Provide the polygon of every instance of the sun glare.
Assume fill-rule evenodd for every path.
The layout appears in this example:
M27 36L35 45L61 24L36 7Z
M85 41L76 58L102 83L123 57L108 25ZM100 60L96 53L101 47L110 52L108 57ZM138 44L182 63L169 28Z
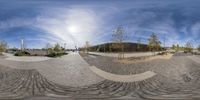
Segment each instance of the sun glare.
M68 31L71 33L77 33L79 30L77 26L72 25L68 27Z

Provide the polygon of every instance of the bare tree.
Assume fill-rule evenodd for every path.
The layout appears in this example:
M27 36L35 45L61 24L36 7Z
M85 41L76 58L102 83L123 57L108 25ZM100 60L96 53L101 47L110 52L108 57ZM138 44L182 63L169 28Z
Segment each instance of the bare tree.
M123 28L124 27L119 26L121 27L117 27L116 31L115 29L112 35L112 40L114 44L112 44L112 47L116 48L121 49L121 51L118 55L118 59L123 59L124 57L124 47L123 42L125 39L125 32Z
M88 41L86 41L85 47L85 51L87 54L89 50L89 46L90 46Z
M48 56L50 50L49 50L51 47L50 43L47 43L46 46L46 50Z
M191 43L189 42L188 41L185 45L184 53L185 51L185 53L192 52L192 50L193 48Z
M66 45L68 44L64 43L64 48L63 46L64 50L66 50Z

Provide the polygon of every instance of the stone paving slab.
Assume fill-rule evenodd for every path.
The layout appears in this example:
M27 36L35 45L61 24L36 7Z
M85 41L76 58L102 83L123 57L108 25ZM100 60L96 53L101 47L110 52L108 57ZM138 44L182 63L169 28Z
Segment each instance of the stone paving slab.
M200 56L188 56L188 58L199 64L200 64Z
M109 73L100 69L99 69L94 66L90 66L90 68L93 72L102 77L108 80L114 81L117 82L133 82L142 81L146 79L150 78L156 75L157 74L151 71L147 71L139 74L129 75L120 75Z
M13 68L22 69L35 69L39 71L42 75L51 81L52 81L59 84L67 86L72 86L76 87L79 86L83 86L97 83L103 80L105 80L91 71L88 66L89 66L81 57L78 53L70 53L70 54L63 56L59 58L46 60L45 61L35 62L25 62L13 61L5 59L0 59L0 64L6 66Z
M138 64L131 64L130 67L126 66L121 66L120 64L116 64L113 66L105 66L112 62L108 59L103 59L109 62L105 63L101 62L101 66L103 64L106 69L102 69L110 73L125 75L129 75L128 71L135 71L129 74L139 74L150 70L158 74L151 78L136 82L116 82L108 80L104 80L100 82L91 85L80 87L64 86L51 81L43 75L48 73L41 74L38 71L39 68L34 68L34 70L24 69L24 68L33 66L47 64L51 65L52 69L46 66L43 69L43 66L38 66L42 72L45 69L50 71L53 78L57 73L59 77L59 73L56 71L51 71L61 66L56 67L52 64L56 62L62 64L67 61L73 61L72 58L80 56L76 54L71 54L65 59L62 57L55 60L52 59L50 60L39 62L24 62L24 66L18 69L14 68L11 68L1 65L0 70L0 99L3 100L17 99L22 100L73 100L110 100L108 99L114 100L118 99L119 100L147 100L151 99L156 100L190 100L192 99L199 100L200 90L200 82L199 78L200 74L200 65L192 60L185 56L176 56L169 60L156 60L151 62ZM96 56L96 58L90 57L91 59L95 59L93 62L100 59L103 56ZM114 69L121 71L120 73L113 71ZM0 56L0 65L3 61ZM69 60L65 60L69 57L73 57ZM180 79L176 78L176 74L178 78L180 75ZM75 74L66 74L69 75L77 75ZM101 69L99 66L95 66L100 69ZM21 62L15 61L19 64ZM126 73L122 72L124 69ZM129 69L133 67L135 69ZM112 69L112 72L108 71ZM90 63L88 64L95 65ZM86 80L88 80L85 76ZM62 71L62 65L61 68Z

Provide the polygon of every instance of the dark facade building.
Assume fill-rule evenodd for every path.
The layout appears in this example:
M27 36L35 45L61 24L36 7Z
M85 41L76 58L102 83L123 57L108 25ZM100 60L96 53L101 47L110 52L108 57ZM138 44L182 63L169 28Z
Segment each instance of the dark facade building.
M119 52L123 50L119 47L117 47L115 46L120 44L114 43L103 43L105 44L94 45L96 46L91 46L87 49L90 51L101 52ZM138 52L149 51L148 45L146 44L140 44L128 42L123 42L125 43L122 43L124 53L125 52ZM80 48L83 49L85 48Z

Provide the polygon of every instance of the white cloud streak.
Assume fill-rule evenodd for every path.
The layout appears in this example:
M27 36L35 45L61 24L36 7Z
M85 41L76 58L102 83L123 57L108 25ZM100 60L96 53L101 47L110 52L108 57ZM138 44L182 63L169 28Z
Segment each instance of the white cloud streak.
M70 8L72 9L64 9L57 11L53 11L53 13L54 15L50 17L46 15L44 15L37 17L37 24L34 26L41 29L53 36L58 40L60 40L55 42L61 43L65 42L67 43L69 48L74 48L76 44L78 46L82 46L84 45L86 41L92 41L97 34L94 33L99 29L101 23L99 18L92 10L86 9L74 8ZM78 31L74 33L71 32L67 29L72 26L73 26L77 27ZM51 15L51 12L47 12L50 13Z

